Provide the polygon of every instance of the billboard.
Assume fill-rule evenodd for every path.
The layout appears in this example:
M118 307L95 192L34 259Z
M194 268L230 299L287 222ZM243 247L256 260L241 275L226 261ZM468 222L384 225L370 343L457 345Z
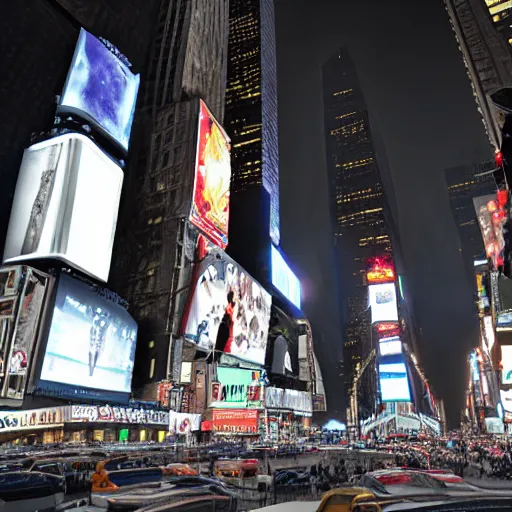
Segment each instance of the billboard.
M381 323L377 323L374 327L376 331L377 340L378 339L393 337L401 335L401 328L399 322L385 322Z
M234 434L238 433L245 434L258 434L258 422L259 414L257 410L213 410L213 430L217 433L223 433Z
M254 363L264 364L271 309L271 295L247 273L221 251L217 249L204 259L199 268L199 276L191 295L189 308L185 315L184 337L188 340L196 343L198 347L208 351L214 350L218 353L226 353Z
M369 285L369 304L371 308L371 318L372 324L378 322L389 322L398 321L398 315L396 289L394 283L387 283L383 284Z
M397 362L399 363L383 364L379 364L379 377L382 402L411 402L411 397L406 366L404 362Z
M0 396L11 399L23 400L28 376L32 366L33 349L40 332L40 323L50 280L49 276L29 267L23 266L3 267L0 272Z
M91 405L72 405L69 421L73 423L85 422L98 423L132 424L147 425L159 425L169 427L169 417L170 413L167 411L157 411L159 410L105 405L101 406Z
M41 369L39 389L55 394L76 396L76 388L81 389L80 394L87 396L87 390L101 390L128 395L131 390L131 382L137 335L137 325L128 312L120 305L102 296L102 290L61 273L58 284L46 349ZM94 391L88 395L95 398Z
M195 175L190 221L213 242L223 249L228 245L228 234L230 195L231 165L230 158L230 141L226 134L201 99L200 108L196 162Z
M299 309L301 308L301 287L300 282L288 265L279 251L271 243L271 278L273 286L279 290L289 301Z
M123 170L86 137L75 133L68 133L31 146L25 151L18 177L4 251L3 260L7 264L37 259L58 259L91 276L104 282L108 279L120 197L123 180Z
M257 408L262 407L264 388L260 380L260 371L255 371L236 368L217 366L217 382L212 383L210 401L210 407L221 408L243 408L248 407Z
M374 257L368 259L366 263L368 268L366 276L369 284L385 283L394 282L396 277L393 263L391 258L385 257Z
M386 356L400 354L402 353L402 343L400 337L397 336L389 338L384 338L379 340L379 352L381 357Z
M101 41L83 29L81 29L73 58L58 108L58 112L76 113L110 137L124 149L128 149L130 136L140 79L140 75L134 75L130 70L128 65L120 59Z
M507 385L512 385L512 345L501 345L502 361L502 384Z

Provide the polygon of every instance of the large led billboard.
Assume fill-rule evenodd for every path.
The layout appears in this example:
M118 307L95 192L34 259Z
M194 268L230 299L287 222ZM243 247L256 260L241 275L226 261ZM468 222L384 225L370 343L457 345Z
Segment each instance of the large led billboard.
M208 351L215 349L216 353L226 353L248 361L260 364L264 364L271 309L271 295L257 282L222 251L217 249L204 259L201 264L199 274L185 319L184 334L185 338L196 343L201 348Z
M123 178L123 170L86 137L75 133L68 133L31 146L25 151L18 177L4 251L3 262L8 264L37 259L58 259L95 278L105 282L108 278Z
M76 388L80 390L80 397L88 396L87 390L91 390L90 397L96 397L94 390L102 390L118 394L129 394L131 390L131 383L137 336L137 325L131 316L121 305L104 297L105 291L61 273L59 279L54 307L40 376L39 389L50 391L50 394L77 396Z
M402 343L400 337L396 336L397 337L385 338L379 340L379 352L381 357L392 355L401 354L402 352Z
M226 134L210 112L203 101L200 101L200 108L197 149L194 188L192 205L190 217L190 221L215 243L224 250L228 243L228 230L229 218L231 169L230 154L230 141Z
M386 364L379 364L379 375L381 398L383 402L411 402L411 396L406 366L404 362L396 362L398 363Z
M299 309L301 308L301 287L300 282L288 265L281 254L278 249L271 244L271 276L272 284L294 305Z
M502 361L502 384L507 385L512 385L512 345L501 345Z
M383 284L369 285L369 304L371 308L371 318L372 324L378 322L389 322L398 321L397 298L395 284L393 283L387 283Z
M132 73L127 64L120 59L101 41L81 28L73 59L59 104L58 111L75 113L92 123L127 151L128 147L133 118L140 81L140 76Z

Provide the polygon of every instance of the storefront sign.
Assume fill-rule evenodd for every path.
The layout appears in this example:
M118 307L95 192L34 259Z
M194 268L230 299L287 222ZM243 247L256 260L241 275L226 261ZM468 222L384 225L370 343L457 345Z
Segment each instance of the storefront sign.
M284 389L271 387L267 387L265 393L265 403L267 408L272 409L282 409L283 405Z
M159 411L126 407L98 406L77 406L73 405L71 408L71 422L103 422L129 424L145 424L164 425L169 426L169 413L166 411Z
M65 407L57 407L53 408L32 410L20 411L4 411L0 412L0 433L12 431L38 429L63 425L64 421Z
M260 381L260 372L258 371L218 366L217 371L217 376L218 382L212 382L211 389L210 406L217 408L257 408L262 407L262 397L264 389L263 385Z
M165 408L168 408L170 403L170 393L172 388L172 384L168 382L162 382L158 384L157 395L157 400L160 405Z
M208 420L207 421L203 421L201 424L201 431L204 432L211 432L213 429L213 422Z
M217 433L239 433L243 434L258 433L258 411L253 409L254 410L213 410L213 430Z
M171 411L169 414L169 432L177 434L186 434L200 429L201 419L201 415L197 414L177 413L178 412Z

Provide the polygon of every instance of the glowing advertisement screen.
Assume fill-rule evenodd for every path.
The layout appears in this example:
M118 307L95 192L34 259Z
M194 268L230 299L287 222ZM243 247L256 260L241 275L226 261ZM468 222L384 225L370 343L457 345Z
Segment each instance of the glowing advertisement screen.
M214 349L219 353L226 353L254 363L264 364L271 310L271 295L247 273L222 252L218 250L204 260L201 267L199 278L194 289L185 323L185 338L196 343L200 348L209 351Z
M190 221L213 242L223 249L228 245L228 234L230 195L231 164L230 159L230 140L207 108L203 101L200 101L200 109L196 165L193 198L190 217Z
M39 387L52 389L52 383L57 383L73 388L83 388L129 394L131 390L131 383L137 336L137 324L123 307L101 296L97 289L62 273L59 279L55 305L51 322L46 350L43 361Z
M512 385L512 345L502 345L501 349L502 355L502 384L507 385Z
M83 29L81 29L74 55L60 102L58 110L62 112L76 113L106 133L126 150L128 149L130 135L140 80L140 76L132 73L127 65L116 56L98 39Z
M402 343L400 337L394 337L390 338L386 338L379 340L379 350L380 356L384 356L400 354L402 353Z
M372 323L381 322L387 322L398 321L397 298L395 284L392 283L372 285L368 286L369 292L369 304L371 308L371 319Z
M379 364L379 374L381 397L383 402L407 402L411 401L410 389L407 374L406 366L404 362L398 362L400 363L386 364Z
M53 138L29 147L24 154L17 182L3 256L4 263L13 263L37 259L58 259L87 274L104 282L108 280L121 191L124 175L122 169L85 136L74 133L70 133Z
M299 279L295 275L290 268L279 251L271 244L271 274L272 284L293 304L299 309L301 308L301 287Z

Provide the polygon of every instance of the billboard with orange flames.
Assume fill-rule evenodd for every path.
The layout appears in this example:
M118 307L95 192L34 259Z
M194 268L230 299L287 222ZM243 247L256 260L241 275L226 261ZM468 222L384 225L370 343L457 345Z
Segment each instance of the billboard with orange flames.
M230 140L222 128L217 122L203 101L200 101L198 140L194 186L192 205L190 217L190 221L215 244L224 249L228 243L228 229L229 217L231 168L230 157Z

